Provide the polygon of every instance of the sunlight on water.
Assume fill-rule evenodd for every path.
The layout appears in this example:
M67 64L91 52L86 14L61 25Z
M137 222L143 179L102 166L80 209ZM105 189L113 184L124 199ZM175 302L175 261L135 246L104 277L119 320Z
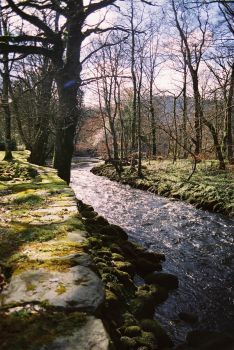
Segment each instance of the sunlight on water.
M177 342L183 340L188 331L197 328L231 332L233 316L233 263L234 255L233 251L234 221L223 216L198 210L187 204L131 188L94 175L89 171L95 164L87 159L78 163L76 159L72 170L72 186L78 198L93 206L98 213L104 216L112 223L120 225L128 232L130 239L142 244L150 250L163 252L166 256L166 261L163 266L164 270L175 274L179 277L180 283L179 289L171 294L169 299L156 310L156 316ZM199 317L198 323L191 327L178 319L178 313L183 311L195 314Z

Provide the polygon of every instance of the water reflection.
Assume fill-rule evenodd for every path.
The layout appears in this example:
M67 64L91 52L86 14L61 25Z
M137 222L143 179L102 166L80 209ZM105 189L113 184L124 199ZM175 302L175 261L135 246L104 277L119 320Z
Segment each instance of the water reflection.
M180 285L178 291L173 292L168 300L156 310L156 316L172 335L177 342L183 340L187 331L196 328L202 328L214 330L232 332L232 323L234 314L233 301L233 257L234 221L218 214L213 214L197 209L184 203L157 196L153 194L134 189L92 174L90 170L94 164L88 158L74 163L72 171L72 186L78 198L92 205L97 212L105 217L112 223L120 225L128 232L130 239L139 243L152 250L165 253L166 261L163 266L164 270L175 274L179 277ZM199 316L199 322L192 326L178 320L178 312L190 312Z

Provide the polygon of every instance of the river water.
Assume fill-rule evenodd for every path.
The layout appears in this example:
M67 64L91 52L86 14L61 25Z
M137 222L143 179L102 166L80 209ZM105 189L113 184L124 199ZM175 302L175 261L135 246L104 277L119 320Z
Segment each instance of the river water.
M233 288L234 278L233 274L234 258L233 244L234 238L234 221L219 214L215 214L200 210L182 202L164 198L148 192L130 188L130 186L117 183L91 173L90 170L94 165L95 160L85 159L74 159L72 170L72 180L71 185L77 197L86 203L92 205L97 212L107 218L109 222L119 225L125 229L129 236L130 240L141 244L152 251L163 252L166 256L166 260L163 264L163 270L177 275L179 279L179 289L171 293L167 301L156 309L155 315L177 344L183 341L188 331L195 329L205 329L233 333L234 313ZM198 322L192 325L179 320L178 316L179 312L188 312L198 316Z

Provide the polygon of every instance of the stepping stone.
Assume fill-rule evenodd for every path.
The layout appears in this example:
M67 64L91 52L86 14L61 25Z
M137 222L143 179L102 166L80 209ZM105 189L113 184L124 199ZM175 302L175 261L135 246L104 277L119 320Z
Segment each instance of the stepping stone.
M4 293L4 298L3 305L14 303L29 302L36 301L49 303L51 305L64 308L73 308L86 311L93 312L104 302L104 290L102 282L96 274L87 267L83 266L75 266L63 272L55 271L50 271L43 269L28 270L13 276L8 287Z

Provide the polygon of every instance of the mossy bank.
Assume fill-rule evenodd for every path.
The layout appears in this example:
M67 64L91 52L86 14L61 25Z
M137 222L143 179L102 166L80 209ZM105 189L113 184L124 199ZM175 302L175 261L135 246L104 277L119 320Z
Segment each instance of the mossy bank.
M223 214L233 218L234 214L234 172L232 167L225 171L221 171L217 169L217 165L215 161L205 161L197 165L197 170L189 181L187 180L191 171L191 162L187 161L178 161L174 163L165 160L159 161L143 162L142 177L137 177L137 172L132 170L129 166L124 166L120 177L113 165L107 164L103 164L95 167L91 170L94 174L107 177L112 180L120 182L124 184L128 184L133 187L144 190L167 197L171 197L176 199L185 201L199 208Z
M76 199L72 190L57 175L55 170L37 166L27 163L28 152L13 152L14 160L10 162L0 161L0 209L1 213L0 228L0 341L2 350L15 350L64 349L89 350L100 344L100 349L106 350L110 347L111 341L98 314L101 306L104 301L104 290L101 280L93 270L93 262L86 252L88 243L84 226L77 210ZM1 160L4 153L0 153Z

